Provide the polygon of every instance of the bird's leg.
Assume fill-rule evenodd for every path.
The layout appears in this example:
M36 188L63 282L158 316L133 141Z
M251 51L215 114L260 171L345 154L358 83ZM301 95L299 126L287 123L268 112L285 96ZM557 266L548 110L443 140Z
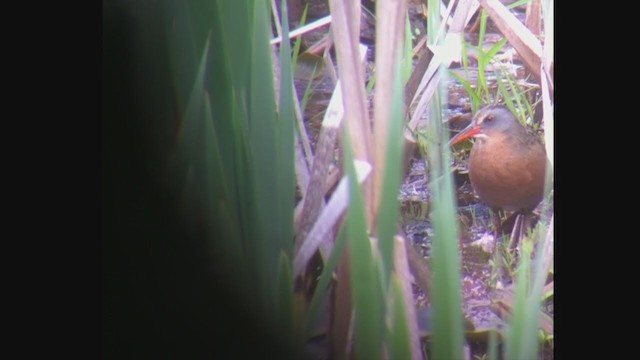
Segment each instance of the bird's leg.
M527 230L530 228L531 218L528 212L518 212L514 226L511 236L509 246L509 251L513 252L514 250L520 253L520 244L522 240L526 235Z
M501 216L500 211L502 210L493 210L495 211L491 211L491 219L493 227L494 235L497 240L500 237L501 229Z
M505 262L506 258L504 252L506 250L504 246L505 226L513 216L511 216L503 222L502 220L505 215L504 211L501 209L492 209L491 215L492 213L493 232L496 243L496 252L497 252L495 261L497 272L497 278L500 283L502 283L509 280L510 276L505 274L511 274L510 261Z
M499 230L500 234L510 234L514 228L517 215L517 213L516 212L512 212L505 220L501 222Z
M512 231L511 230L511 235L509 245L509 250L512 251L518 246L523 233L523 216L521 213L517 213Z

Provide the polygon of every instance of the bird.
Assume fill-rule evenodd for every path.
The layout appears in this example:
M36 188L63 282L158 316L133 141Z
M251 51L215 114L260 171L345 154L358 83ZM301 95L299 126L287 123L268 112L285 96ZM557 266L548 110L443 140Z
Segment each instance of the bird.
M529 214L540 203L547 192L545 182L548 177L547 171L550 167L545 148L538 136L528 130L519 122L511 111L505 105L489 105L480 109L473 118L470 124L456 135L449 142L449 147L466 139L475 138L468 161L469 178L472 186L479 198L491 208L521 214Z

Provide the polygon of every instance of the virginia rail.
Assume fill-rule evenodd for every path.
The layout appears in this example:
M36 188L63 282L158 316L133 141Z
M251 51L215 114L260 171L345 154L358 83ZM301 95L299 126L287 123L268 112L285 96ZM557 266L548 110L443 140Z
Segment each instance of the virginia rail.
M476 139L471 151L468 163L470 180L473 188L481 200L493 208L516 212L525 215L532 211L541 201L545 193L546 166L548 162L544 146L536 135L527 131L517 120L507 107L500 105L490 105L479 110L468 127L464 129L450 140L449 144L452 145L472 137ZM524 225L520 224L520 232Z

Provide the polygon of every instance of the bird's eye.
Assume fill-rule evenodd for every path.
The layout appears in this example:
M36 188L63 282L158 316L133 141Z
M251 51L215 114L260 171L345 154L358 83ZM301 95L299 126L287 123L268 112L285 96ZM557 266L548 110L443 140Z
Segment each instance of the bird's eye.
M492 115L488 115L484 120L484 122L489 123L490 123L494 120L494 116Z

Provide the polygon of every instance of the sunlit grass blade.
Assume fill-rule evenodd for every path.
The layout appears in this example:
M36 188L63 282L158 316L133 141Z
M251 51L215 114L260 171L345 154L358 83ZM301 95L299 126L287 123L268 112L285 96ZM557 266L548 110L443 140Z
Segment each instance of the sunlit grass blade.
M486 53L487 63L491 61L495 56L504 46L507 42L507 41L508 40L503 38L492 46Z

